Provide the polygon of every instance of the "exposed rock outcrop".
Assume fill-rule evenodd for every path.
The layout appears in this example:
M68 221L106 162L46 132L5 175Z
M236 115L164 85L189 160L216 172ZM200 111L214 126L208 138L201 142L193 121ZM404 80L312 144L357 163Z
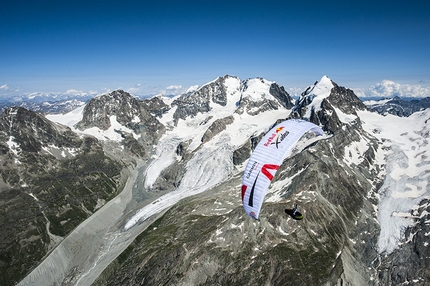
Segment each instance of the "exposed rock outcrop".
M224 118L215 120L204 134L201 140L203 144L209 141L215 136L227 128L225 127L230 124L234 122L234 118L233 116L229 116Z

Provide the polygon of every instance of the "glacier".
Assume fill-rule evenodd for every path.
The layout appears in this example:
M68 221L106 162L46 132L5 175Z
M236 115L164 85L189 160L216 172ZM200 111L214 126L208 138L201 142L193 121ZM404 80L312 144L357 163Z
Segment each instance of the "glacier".
M408 117L399 117L391 115L383 116L375 113L365 112L358 112L366 131L379 138L383 144L379 150L380 165L385 165L386 172L383 184L379 191L380 200L378 206L378 219L381 229L378 245L379 252L390 253L399 246L406 228L413 224L413 211L421 200L430 198L430 159L430 149L428 144L430 120L430 109L415 113Z

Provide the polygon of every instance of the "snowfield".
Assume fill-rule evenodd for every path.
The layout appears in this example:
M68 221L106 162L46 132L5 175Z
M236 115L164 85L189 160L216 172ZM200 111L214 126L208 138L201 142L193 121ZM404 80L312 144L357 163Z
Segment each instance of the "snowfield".
M377 156L380 165L385 165L386 173L383 184L379 191L380 199L377 209L381 231L378 244L379 253L385 252L390 253L398 247L399 243L404 236L405 229L413 224L412 216L413 210L417 208L418 203L425 198L430 198L430 150L429 145L430 109L412 114L410 117L399 117L391 115L383 116L375 113L363 112L358 113L367 132L381 140L382 144L379 149Z

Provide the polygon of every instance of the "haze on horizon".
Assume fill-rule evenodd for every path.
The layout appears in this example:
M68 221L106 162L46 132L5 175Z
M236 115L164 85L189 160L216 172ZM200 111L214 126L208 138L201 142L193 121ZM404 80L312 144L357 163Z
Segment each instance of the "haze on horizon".
M295 95L325 75L340 85L353 89L359 96L402 96L421 97L430 96L430 36L430 19L427 14L430 9L430 1L410 1L295 1L181 1L154 0L142 1L53 1L7 1L1 5L0 20L0 98L36 92L55 93L97 94L120 88L137 95L161 94L180 94L195 85L203 85L226 73L243 79L261 77L284 86L290 94Z

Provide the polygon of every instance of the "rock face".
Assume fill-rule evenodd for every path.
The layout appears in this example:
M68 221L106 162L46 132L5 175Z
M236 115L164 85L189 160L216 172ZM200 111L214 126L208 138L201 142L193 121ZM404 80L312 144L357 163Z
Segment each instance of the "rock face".
M159 97L152 97L154 98L147 99L142 102L146 110L147 110L153 115L157 117L162 117L162 115L166 113L171 108Z
M94 138L88 137L81 138L67 127L52 123L40 115L22 108L8 108L0 116L0 206L0 268L0 281L8 281L7 285L11 285L19 281L27 272L38 264L41 260L63 237L115 195L120 184L120 171L122 167L105 155L100 144Z
M270 110L289 109L293 107L293 100L283 87L281 87L274 83L261 78L256 78L254 79L248 79L242 83L242 96L237 108L236 113L241 114L247 114L254 116Z
M270 94L278 100L284 108L289 109L291 109L294 105L293 100L289 94L285 91L284 87L280 86L275 83L272 83L270 86L270 91L269 89Z
M212 103L224 106L227 104L227 88L225 85L225 80L230 76L223 76L225 77L220 77L213 82L205 85L195 92L182 96L174 101L173 100L172 106L178 106L174 114L174 120L176 125L180 118L184 120L188 117L193 117L197 115L197 113L205 113L211 110L210 104Z
M349 115L356 115L356 110L366 110L366 106L362 102L354 93L352 90L339 86L326 77L323 77L320 82L317 81L313 86L308 88L300 97L296 106L294 106L291 117L302 118L307 118L312 122L318 125L323 125L326 131L334 132L340 128L342 124L335 110L335 108L339 109L342 113ZM324 95L314 101L316 94L314 93L323 91Z
M240 98L236 103L237 108L236 112L240 114L246 113L251 115L255 115L268 110L276 110L280 108L291 108L293 105L293 100L283 87L279 86L275 83L259 78L242 81L239 78L226 75L226 76L217 78L215 81L205 85L193 93L186 94L172 102L172 106L177 106L174 116L175 125L179 119L185 120L189 117L194 117L199 113L206 113L212 110L212 105L226 106L229 98L236 93L240 93Z
M213 137L221 132L226 129L226 126L234 122L234 118L233 116L229 116L224 118L214 121L204 134L202 138L202 143L205 143L210 141Z
M112 120L116 120L120 124L132 130L137 134L139 134L146 145L155 144L164 131L164 126L153 116L146 109L144 104L133 97L128 93L121 90L117 90L110 93L93 98L85 107L82 120L76 124L77 129L84 130L92 127L96 127L102 130L108 130L112 125Z
M9 145L15 153L24 152L35 153L43 151L42 148L51 145L62 147L76 148L81 142L78 136L68 128L62 127L54 124L48 120L34 112L19 107L7 109L2 115L2 119L0 126L2 131L3 143L9 139L9 142L15 142L16 144L11 143ZM12 150L8 148L10 152Z

